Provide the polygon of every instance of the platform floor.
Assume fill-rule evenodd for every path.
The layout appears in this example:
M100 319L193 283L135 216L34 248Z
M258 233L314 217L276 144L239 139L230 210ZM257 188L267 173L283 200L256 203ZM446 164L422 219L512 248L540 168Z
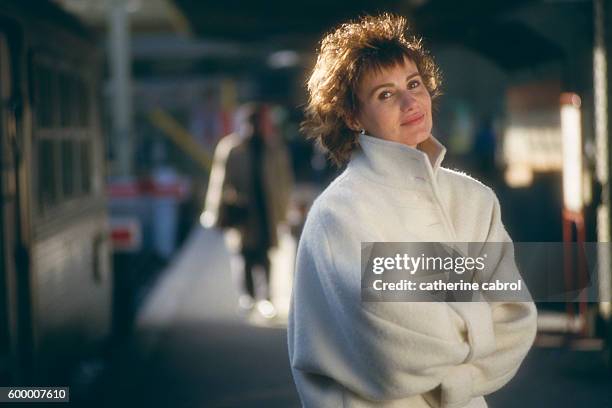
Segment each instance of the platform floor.
M292 276L291 267L296 242L286 240L273 273L273 297L279 308L280 318L268 325L257 319L246 319L237 312L238 293L236 280L231 271L229 254L223 237L219 232L197 228L158 281L139 315L134 336L116 352L91 392L85 405L99 407L131 406L154 407L299 407L299 401L288 363L285 326ZM605 370L600 350L583 351L539 346L532 349L516 377L503 389L486 398L492 408L516 407L612 407L612 376Z

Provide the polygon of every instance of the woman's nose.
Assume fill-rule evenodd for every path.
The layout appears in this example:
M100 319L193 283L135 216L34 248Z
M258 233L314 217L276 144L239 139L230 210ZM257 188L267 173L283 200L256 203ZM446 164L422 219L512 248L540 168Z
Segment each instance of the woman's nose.
M402 92L401 103L401 109L402 111L406 111L411 109L415 106L416 100L415 96L410 93L410 92L406 90Z

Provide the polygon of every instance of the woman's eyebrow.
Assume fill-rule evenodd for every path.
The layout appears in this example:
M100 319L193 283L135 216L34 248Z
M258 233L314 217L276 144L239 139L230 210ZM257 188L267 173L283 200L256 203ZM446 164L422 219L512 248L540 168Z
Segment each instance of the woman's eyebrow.
M378 89L388 87L393 87L396 85L393 83L385 83L377 86L370 91L369 97L372 97L373 95ZM411 74L410 74L406 77L406 81L407 81L416 76L419 76L420 74L418 71Z
M406 81L407 81L416 76L418 76L421 74L417 71L407 76Z

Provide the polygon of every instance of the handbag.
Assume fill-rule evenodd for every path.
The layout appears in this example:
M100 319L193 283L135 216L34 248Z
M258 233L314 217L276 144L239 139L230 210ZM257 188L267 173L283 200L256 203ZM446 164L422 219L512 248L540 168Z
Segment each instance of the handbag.
M247 223L248 217L248 209L247 205L241 203L236 200L228 201L224 200L221 204L219 210L218 221L217 223L219 227L223 228L238 227Z

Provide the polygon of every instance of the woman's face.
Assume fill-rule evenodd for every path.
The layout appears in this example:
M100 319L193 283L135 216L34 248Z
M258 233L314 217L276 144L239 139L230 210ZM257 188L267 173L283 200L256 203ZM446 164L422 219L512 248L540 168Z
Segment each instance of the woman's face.
M387 140L401 143L413 147L427 139L431 134L432 125L431 98L426 88L415 64L412 60L405 58L403 63L377 72L373 71L365 74L358 85L357 94L359 102L359 108L354 125L361 129L365 129L367 134Z

